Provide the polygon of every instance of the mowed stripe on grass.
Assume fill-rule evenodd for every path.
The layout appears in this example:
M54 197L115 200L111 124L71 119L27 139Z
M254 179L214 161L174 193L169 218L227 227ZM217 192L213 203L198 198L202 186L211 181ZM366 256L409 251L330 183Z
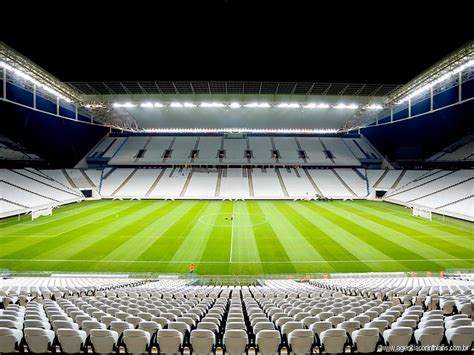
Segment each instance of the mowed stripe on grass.
M431 222L411 216L411 210L391 204L366 201L308 202L280 201L130 201L112 201L108 200L70 205L54 210L53 215L32 221L24 217L19 222L16 217L0 221L0 268L16 270L131 272L187 272L190 261L196 264L196 272L202 274L239 274L390 271L438 271L450 268L474 268L474 224L457 220L436 218ZM234 213L234 222L229 218Z

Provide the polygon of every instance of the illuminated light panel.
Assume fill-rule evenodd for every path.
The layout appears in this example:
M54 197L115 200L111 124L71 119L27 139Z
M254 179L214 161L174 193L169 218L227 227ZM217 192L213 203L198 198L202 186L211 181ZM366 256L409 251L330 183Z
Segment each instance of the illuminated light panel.
M230 104L229 107L232 108L239 108L242 106L238 103L234 102Z
M310 103L305 105L304 104L303 108L314 109L316 108L316 104L314 103Z
M321 109L325 109L330 107L330 106L329 104L321 103L317 105L317 108Z
M457 74L467 68L474 66L474 59L472 59L467 62L454 69L449 71L441 76L428 83L417 89L408 95L397 102L396 101L396 105L401 104L410 99L417 96L426 91L432 89L430 88L448 79L454 75Z
M221 108L226 106L224 104L215 102L211 103L204 102L200 104L200 107L207 108Z
M358 105L354 104L348 104L350 105L344 104L336 104L338 105L334 105L331 107L338 109L357 109L358 107Z
M192 103L185 102L184 105L184 107L189 108L193 108L198 106Z
M164 105L160 103L156 102L155 104L154 102L154 107L156 108L160 108L164 107Z
M140 107L145 108L152 108L155 106L151 103L147 102L148 103L142 103L140 106Z
M61 94L52 88L47 85L40 82L29 75L18 69L13 67L10 65L2 61L0 61L0 67L2 67L9 71L13 72L16 75L30 82L48 92L66 101L67 102L71 104L72 100L62 94Z
M128 108L137 107L137 105L129 102L127 103L115 103L114 102L113 107L118 108Z
M295 103L289 103L291 104L286 103L282 103L278 105L275 107L282 108L299 108L300 106L299 104Z
M379 110L383 109L383 106L379 104L370 104L372 105L368 105L366 108L370 110Z
M298 134L333 134L338 133L338 129L294 129L290 128L286 129L285 128L279 129L263 129L233 128L150 128L146 129L140 130L140 132L149 132L172 133L225 133L229 132L236 133L263 133Z
M176 102L174 102L170 104L170 107L176 108L180 108L183 107L183 104Z

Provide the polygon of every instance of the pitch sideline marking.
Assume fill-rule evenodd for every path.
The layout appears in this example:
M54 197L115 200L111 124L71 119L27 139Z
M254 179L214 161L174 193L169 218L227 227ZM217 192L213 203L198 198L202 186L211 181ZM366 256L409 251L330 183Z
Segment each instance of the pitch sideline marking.
M20 259L16 258L8 259L0 258L0 262L80 262L78 263L84 262L89 263L93 262L104 263L129 263L160 264L187 264L191 263L206 264L226 264L230 263L235 264L295 264L338 263L380 263L403 262L408 262L453 261L474 261L474 259L422 259L424 260L416 259L406 259L396 260L392 259L388 260L372 260L370 259L366 260L362 259L356 260L319 260L311 261L313 260L301 261L243 261L237 262L215 261L177 261L169 260L171 261L155 260L157 261L149 260L106 260L102 259L96 260L92 259L88 260L77 259L79 260L65 259Z

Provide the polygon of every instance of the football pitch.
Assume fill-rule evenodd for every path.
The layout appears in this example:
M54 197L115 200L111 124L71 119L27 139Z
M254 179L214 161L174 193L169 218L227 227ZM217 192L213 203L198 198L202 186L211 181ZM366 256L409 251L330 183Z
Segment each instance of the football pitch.
M194 262L196 274L236 275L406 271L438 271L474 268L474 223L437 216L431 221L413 217L407 208L382 202L360 201L309 202L281 201L120 201L102 200L70 205L55 209L52 216L41 217L32 222L30 215L0 220L0 269L19 271L56 271L154 273L187 273L190 264Z

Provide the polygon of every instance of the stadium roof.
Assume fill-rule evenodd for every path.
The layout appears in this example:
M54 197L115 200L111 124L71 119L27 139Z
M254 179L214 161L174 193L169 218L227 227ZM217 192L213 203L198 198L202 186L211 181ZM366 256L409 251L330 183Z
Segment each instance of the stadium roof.
M0 42L0 64L8 73L7 80L20 80L31 90L41 90L77 105L79 109L91 109L98 120L106 124L127 128L152 128L161 127L159 119L167 117L166 127L173 128L178 116L186 116L189 123L181 122L184 127L188 124L200 126L192 128L219 127L223 124L230 124L226 113L218 112L210 125L202 126L206 122L198 120L197 111L179 112L181 107L224 108L245 107L272 108L272 112L264 115L273 123L279 115L280 124L291 125L283 128L309 128L305 126L309 121L312 128L337 129L343 127L347 129L362 126L374 117L374 111L365 109L375 106L380 110L396 106L403 101L416 96L430 88L459 74L466 68L474 66L474 41L472 40L429 68L405 85L389 84L363 84L308 82L219 81L134 81L112 82L75 82L65 83L10 47ZM247 114L252 125L265 125L267 121L258 118L251 109L233 114L233 119L238 120ZM299 108L302 121L295 119L296 110L289 116L287 108ZM329 107L342 110L331 111L303 110ZM150 112L149 107L160 107L165 109ZM208 112L202 112L203 117L210 116ZM139 106L146 109L131 109ZM118 111L117 107L125 108Z
M293 95L344 96L357 96L380 97L385 96L402 87L402 85L392 84L329 83L317 82L267 82L245 81L127 81L125 82L69 82L67 84L84 95L121 95L150 94L172 95L189 94L227 95L231 94L254 95Z

